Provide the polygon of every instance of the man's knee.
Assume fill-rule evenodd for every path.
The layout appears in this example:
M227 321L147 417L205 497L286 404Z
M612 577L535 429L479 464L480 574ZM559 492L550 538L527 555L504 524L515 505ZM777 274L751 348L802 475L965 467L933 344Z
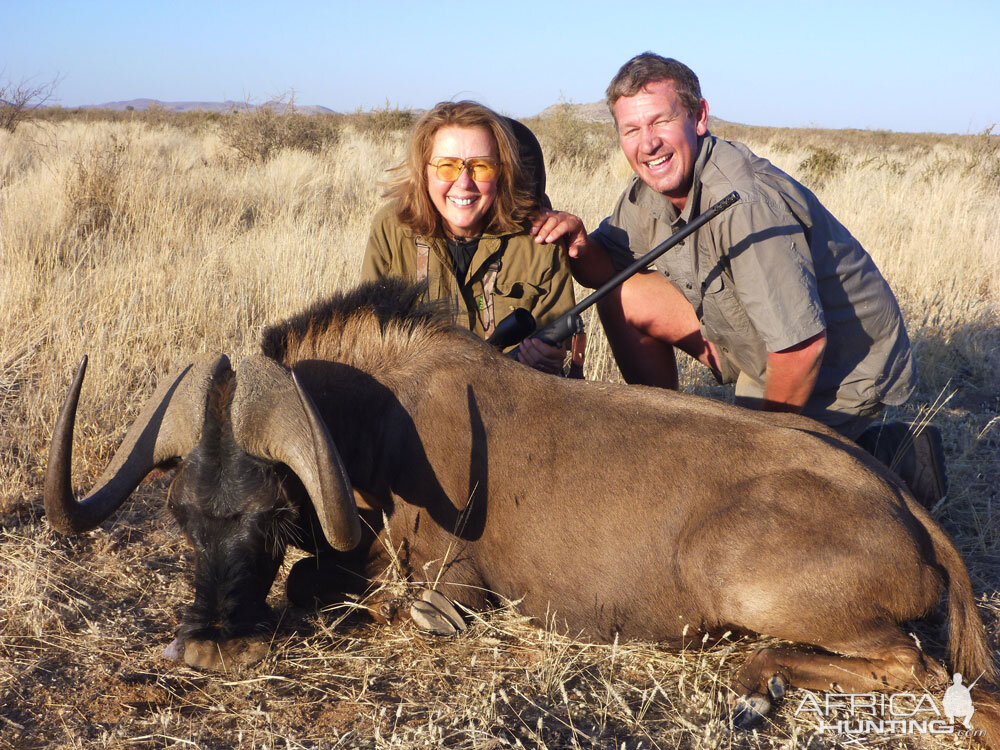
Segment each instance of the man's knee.
M676 288L659 273L649 272L633 276L619 288L618 303L623 318L632 327L659 340L673 345L695 335L700 336L700 324L693 306Z

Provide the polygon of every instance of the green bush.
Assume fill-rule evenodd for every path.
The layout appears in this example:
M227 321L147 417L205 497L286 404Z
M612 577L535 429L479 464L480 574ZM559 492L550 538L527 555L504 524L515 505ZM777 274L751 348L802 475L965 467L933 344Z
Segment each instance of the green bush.
M616 138L613 126L606 124L586 122L575 116L572 104L563 102L559 105L553 114L543 118L533 118L527 123L540 140L547 165L556 165L566 162L573 162L583 169L590 170L605 162L616 148Z
M964 170L965 174L979 174L988 189L1000 189L1000 135L994 134L995 124L988 127L981 133L973 137L967 147L966 165Z

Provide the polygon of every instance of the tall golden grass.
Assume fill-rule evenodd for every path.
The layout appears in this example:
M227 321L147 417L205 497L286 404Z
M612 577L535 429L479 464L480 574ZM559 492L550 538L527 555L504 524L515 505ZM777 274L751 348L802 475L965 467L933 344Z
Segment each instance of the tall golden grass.
M255 158L239 151L225 117L172 117L162 111L149 116L61 117L0 133L0 746L504 747L842 746L793 713L793 697L757 735L733 734L725 721L725 672L752 640L669 654L648 643L597 647L524 625L510 610L482 617L470 637L444 644L370 625L338 626L330 614L287 613L272 655L256 673L216 678L157 660L190 592L183 578L187 554L162 506L163 481L141 487L134 502L101 529L76 539L59 538L44 524L38 500L51 428L72 372L85 352L91 359L76 426L74 482L81 487L95 480L158 377L191 352L223 351L238 359L254 350L262 327L356 281L370 220L380 203L378 180L402 158L405 116L340 118L307 132L307 149L284 141ZM790 131L725 125L717 134L735 137L809 185L867 247L900 299L921 370L918 397L891 415L910 420L937 402L932 419L944 429L952 490L935 512L965 554L992 638L997 638L1000 576L998 447L1000 443L1000 153L996 136L945 137L860 131ZM563 118L532 122L547 154L550 199L594 227L608 213L630 172L608 129ZM587 373L594 381L619 379L603 338L592 323ZM727 397L698 367L683 364L682 388ZM885 747L954 745L908 737ZM933 650L934 632L921 635Z

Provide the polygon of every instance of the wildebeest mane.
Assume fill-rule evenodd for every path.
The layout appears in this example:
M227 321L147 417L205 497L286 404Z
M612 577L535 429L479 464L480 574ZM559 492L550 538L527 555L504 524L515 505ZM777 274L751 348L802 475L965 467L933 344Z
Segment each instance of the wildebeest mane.
M377 353L381 355L402 354L442 332L454 328L446 301L427 302L423 299L426 285L413 283L401 278L384 278L362 284L349 291L337 293L312 305L302 312L264 330L261 341L263 355L290 366L300 360L314 358L331 359L347 363L369 360Z

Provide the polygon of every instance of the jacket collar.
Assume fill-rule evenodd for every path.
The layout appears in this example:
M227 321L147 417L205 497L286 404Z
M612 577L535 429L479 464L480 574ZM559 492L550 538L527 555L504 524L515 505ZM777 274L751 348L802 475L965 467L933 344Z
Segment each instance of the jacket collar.
M466 285L469 279L474 278L480 271L493 257L497 252L506 247L508 238L515 236L512 234L482 234L479 243L470 263L465 279L458 279L459 284ZM454 263L447 245L447 241L442 231L438 229L433 236L426 239L442 264L454 273Z

